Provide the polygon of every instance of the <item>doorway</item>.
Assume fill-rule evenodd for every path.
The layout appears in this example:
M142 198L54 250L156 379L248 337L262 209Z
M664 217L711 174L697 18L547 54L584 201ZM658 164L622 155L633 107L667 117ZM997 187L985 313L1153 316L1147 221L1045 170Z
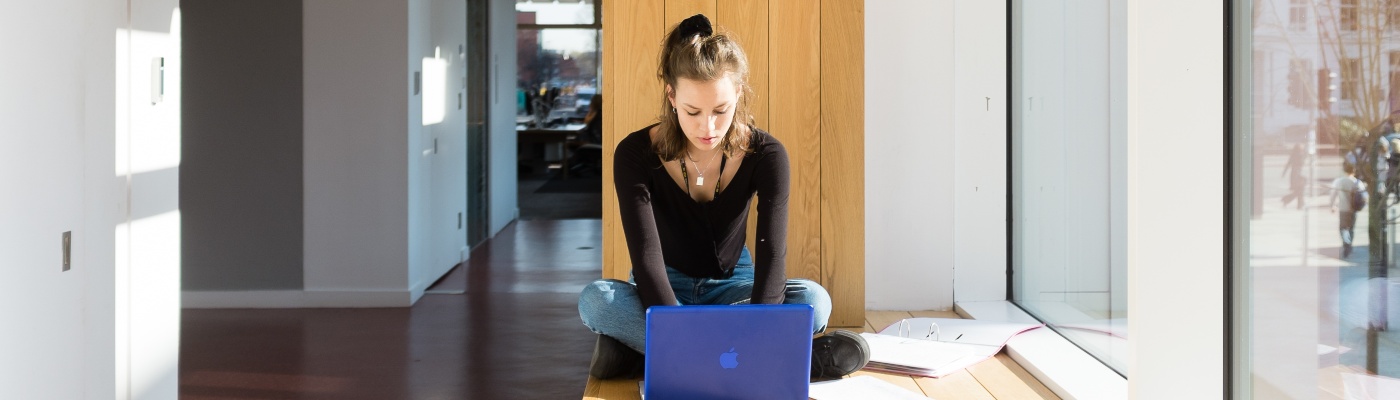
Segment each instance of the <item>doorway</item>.
M487 225L488 207L488 178L489 158L486 120L490 112L488 98L489 77L487 72L489 1L467 1L466 70L466 90L468 98L467 121L467 213L466 218L468 247L474 247L489 238Z

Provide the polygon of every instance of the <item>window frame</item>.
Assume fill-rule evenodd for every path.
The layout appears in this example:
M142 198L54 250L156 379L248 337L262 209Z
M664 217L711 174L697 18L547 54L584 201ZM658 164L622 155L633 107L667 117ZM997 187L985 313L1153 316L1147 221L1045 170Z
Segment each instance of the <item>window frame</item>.
M548 24L532 23L528 24L520 23L516 23L516 32L527 30L533 30L541 33L546 30L592 30L595 34L595 48L598 55L598 59L596 69L594 76L597 83L597 89L601 91L603 79L602 67L603 51L602 2L605 0L580 0L580 2L591 1L593 13L593 22L590 24ZM517 8L516 13L520 12ZM520 4L518 0L516 4Z
M599 31L601 36L602 24L602 9L601 3L605 0L591 0L593 8L593 23L589 24L540 24L536 23L528 24L523 24L517 23L517 30L523 30L527 29L532 30L555 29L594 29Z
M1360 19L1359 0L1339 0L1337 7L1338 19L1338 30L1345 32L1357 32L1360 28Z
M1290 0L1289 23L1289 29L1293 31L1302 32L1307 31L1307 24L1309 16L1308 9L1308 0Z

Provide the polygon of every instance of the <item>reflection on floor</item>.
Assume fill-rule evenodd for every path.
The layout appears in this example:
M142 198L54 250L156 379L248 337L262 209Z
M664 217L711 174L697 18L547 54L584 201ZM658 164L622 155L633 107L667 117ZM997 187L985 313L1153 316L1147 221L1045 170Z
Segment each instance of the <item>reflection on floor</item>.
M183 311L179 373L181 399L277 398L348 399L515 399L578 397L585 382L594 336L580 323L577 314L577 295L583 285L599 276L601 257L601 220L571 220L563 221L519 221L473 252L469 261L446 276L431 290L447 294L427 294L412 308L360 309L196 310Z

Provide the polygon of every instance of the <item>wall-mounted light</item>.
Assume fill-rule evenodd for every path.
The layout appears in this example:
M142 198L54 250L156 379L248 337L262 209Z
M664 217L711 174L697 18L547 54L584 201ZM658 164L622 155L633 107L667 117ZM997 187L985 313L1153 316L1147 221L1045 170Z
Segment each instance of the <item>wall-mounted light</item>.
M440 47L435 47L434 56L423 59L423 76L421 101L422 123L425 126L441 123L445 118L446 110L446 92L448 60L440 58Z

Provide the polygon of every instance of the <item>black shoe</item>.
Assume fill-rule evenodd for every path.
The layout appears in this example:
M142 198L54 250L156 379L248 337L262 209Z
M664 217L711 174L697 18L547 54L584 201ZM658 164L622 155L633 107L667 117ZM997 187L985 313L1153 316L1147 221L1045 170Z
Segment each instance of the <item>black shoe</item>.
M861 369L870 361L870 348L866 341L859 335L848 331L838 330L813 340L811 378L838 378L855 372Z
M644 363L643 355L622 343L616 339L599 333L590 367L590 375L598 379L611 379L626 376L633 376L639 371Z

